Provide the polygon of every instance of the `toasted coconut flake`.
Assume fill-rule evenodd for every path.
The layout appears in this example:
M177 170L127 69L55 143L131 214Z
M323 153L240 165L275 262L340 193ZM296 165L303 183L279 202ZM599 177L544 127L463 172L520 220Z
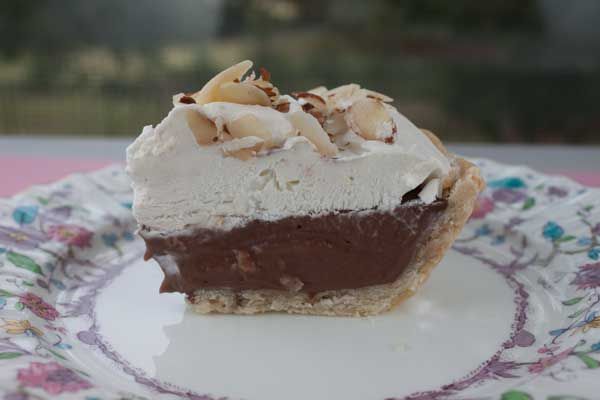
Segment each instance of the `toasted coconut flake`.
M303 102L304 102L303 106L309 104L320 112L326 114L328 109L327 104L324 98L314 93L308 92L294 92L292 95Z
M260 67L259 70L260 75L263 81L270 81L271 79L271 73L266 69L264 67Z
M324 86L320 86L316 87L307 91L307 92L315 94L321 97L322 97L326 96L328 89Z
M332 98L348 98L354 95L360 90L360 86L356 84L346 84L348 85L343 85L330 90L326 94L327 97Z
M183 104L194 104L196 103L193 97L187 96L188 95L184 95L179 98L179 102Z
M188 126L192 132L196 140L199 145L208 145L212 144L218 140L218 130L214 122L212 121L202 113L197 110L190 110L192 109L186 111L185 116Z
M258 137L267 142L271 140L271 134L268 129L264 126L263 122L255 116L251 114L246 114L226 124L227 131L231 134L233 138Z
M248 83L253 85L257 88L261 90L270 98L271 102L274 102L276 98L278 98L279 94L277 89L273 87L262 86L255 84L262 81L253 81Z
M325 101L321 96L314 93L308 92L293 92L292 95L297 98L301 98L311 102L316 102L320 104L325 105Z
M254 136L246 136L248 137L239 138L223 143L221 149L224 155L227 156L235 157L241 160L247 160L256 155L258 151L260 151L264 144L264 140L258 137Z
M221 85L217 97L220 101L224 101L239 104L270 106L271 102L268 95L262 90L251 84L244 82L241 83L229 82Z
M356 99L360 97L360 86L356 84L348 84L329 90L327 93L326 97L331 107L339 111L343 111L347 109Z
M308 112L313 109L315 108L312 104L308 103L306 103L301 106L301 107L303 111Z
M385 140L393 135L395 129L393 120L382 102L378 100L368 98L364 98L353 103L346 113L346 121L351 129L366 139L371 140Z
M337 135L342 134L349 130L344 116L344 112L334 110L334 111L329 114L325 119L323 123L323 127L326 132L331 135Z
M288 102L283 102L276 105L275 104L275 109L280 112L285 113L289 112L290 108L290 103Z
M252 85L263 91L270 99L271 103L275 103L279 98L279 91L271 82L263 80L264 79L260 78L255 80L247 79L242 83L244 83Z
M327 156L333 156L337 155L338 151L337 147L330 141L329 137L317 120L313 116L303 112L298 111L293 113L289 117L290 121L295 128L299 131L299 134L305 137L312 142L320 153Z
M253 63L248 59L226 69L218 74L205 84L201 90L192 95L197 104L206 104L214 101L222 85L227 82L232 82L237 79L240 80L247 71L252 67Z
M277 96L277 92L272 88L267 87L265 88L260 88L267 96L272 97Z
M284 140L288 137L291 137L294 133L293 129L274 138L269 128L262 121L252 114L246 114L232 121L230 121L226 124L226 128L233 138L239 138L250 137L252 136L261 138L264 142L265 149L268 149L282 145Z
M360 92L361 95L364 95L364 97L375 99L379 100L386 103L391 102L393 102L393 98L390 97L385 95L371 90L365 89L361 89Z
M222 142L231 140L233 138L229 132L228 131L224 120L221 116L217 116L213 121L216 126L218 134L218 140Z
M252 80L246 79L243 83L248 83L253 85L262 89L272 89L275 87L274 86L271 82L262 80L263 79Z
M325 122L326 118L324 114L321 112L313 108L314 109L308 110L308 113L314 117L322 127Z

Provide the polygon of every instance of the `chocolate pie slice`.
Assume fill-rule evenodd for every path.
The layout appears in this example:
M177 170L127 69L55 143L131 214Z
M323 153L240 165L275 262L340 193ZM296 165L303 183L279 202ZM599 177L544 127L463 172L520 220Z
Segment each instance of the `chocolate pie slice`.
M475 201L484 184L475 165L448 153L434 133L418 129L392 106L390 97L350 84L331 89L323 87L283 96L273 84L267 70L248 74L253 64L246 60L216 75L198 93L174 96L174 108L157 127L147 126L127 151L127 167L134 186L134 213L147 248L145 259L155 258L165 274L160 292L183 292L194 312L250 314L272 311L324 315L370 315L380 313L415 293L455 239L473 210Z

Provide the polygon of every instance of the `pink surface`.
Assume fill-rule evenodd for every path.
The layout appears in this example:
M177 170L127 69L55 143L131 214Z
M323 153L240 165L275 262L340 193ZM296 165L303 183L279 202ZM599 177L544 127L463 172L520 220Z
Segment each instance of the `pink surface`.
M94 170L113 163L112 161L96 159L79 159L75 158L61 159L38 157L22 157L2 156L0 159L0 197L5 197L16 193L34 184L41 184L51 182L74 172L85 172ZM559 174L567 176L585 185L600 187L600 172L584 171L546 171L553 174Z
M555 175L561 175L566 176L578 182L587 186L600 187L600 171L596 172L582 171L544 171L544 172Z
M62 159L38 157L24 157L0 156L0 197L6 197L25 189L31 185L47 183L54 181L74 172L88 172L108 165L114 162L106 160L69 158L70 159Z

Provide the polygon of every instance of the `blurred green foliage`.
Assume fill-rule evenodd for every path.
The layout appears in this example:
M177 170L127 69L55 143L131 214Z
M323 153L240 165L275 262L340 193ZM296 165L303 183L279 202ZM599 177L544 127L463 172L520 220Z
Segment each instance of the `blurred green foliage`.
M330 0L222 0L135 0L3 0L0 4L0 134L33 133L99 135L136 135L144 124L156 124L171 107L171 94L196 90L218 70L247 57L271 70L275 83L284 91L302 90L321 84L335 86L352 81L393 96L397 107L420 126L437 131L444 138L457 141L496 141L600 143L600 2L593 0L564 1L556 0L491 0L485 1L405 0Z

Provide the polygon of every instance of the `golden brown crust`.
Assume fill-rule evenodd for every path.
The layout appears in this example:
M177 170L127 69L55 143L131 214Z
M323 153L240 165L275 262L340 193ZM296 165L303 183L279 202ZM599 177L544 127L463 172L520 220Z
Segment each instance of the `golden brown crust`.
M442 218L433 229L429 238L417 253L411 266L393 283L361 288L321 292L311 298L307 294L272 290L244 290L237 293L227 289L197 290L189 301L193 310L200 313L223 313L250 314L266 312L282 312L303 314L359 316L374 315L390 309L415 293L427 279L432 271L452 244L473 211L478 194L484 187L484 182L479 173L479 169L468 161L450 154L435 135L428 131L423 131L437 148L450 158L452 165L452 172L443 180L444 196L448 201L448 206Z

